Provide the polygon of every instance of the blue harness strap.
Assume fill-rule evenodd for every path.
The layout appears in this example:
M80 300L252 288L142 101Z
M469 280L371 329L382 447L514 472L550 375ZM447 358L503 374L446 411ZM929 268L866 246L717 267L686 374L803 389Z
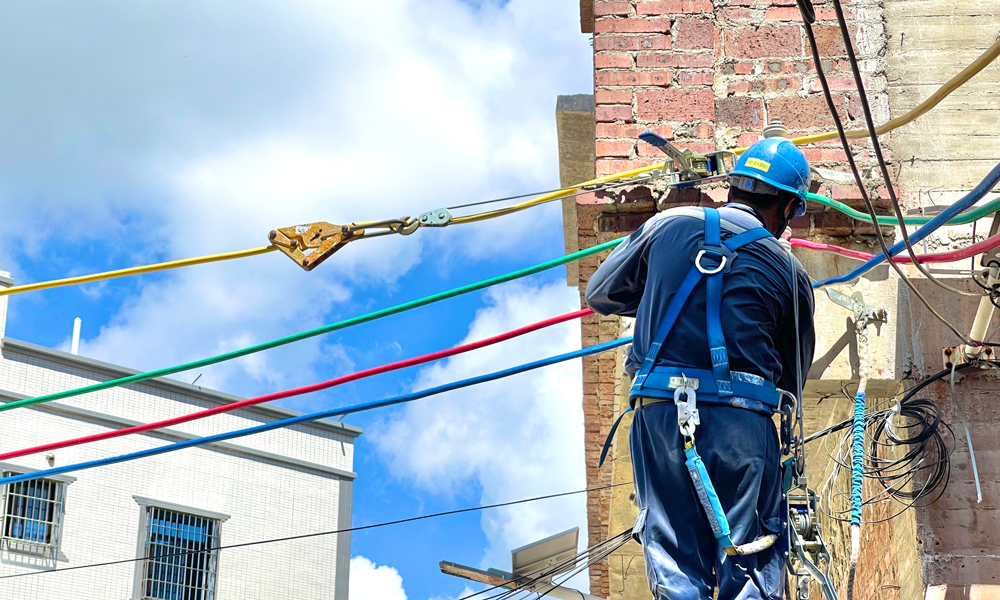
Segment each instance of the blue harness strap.
M772 235L761 226L747 230L721 242L721 217L716 209L704 207L705 227L705 239L694 259L694 263L676 290L660 325L632 385L630 397L644 396L660 398L673 398L669 379L676 374L690 376L702 382L699 395L727 402L732 405L762 412L773 411L779 404L780 394L773 384L757 376L744 373L737 373L737 380L733 382L721 322L721 305L724 272L728 271L740 247ZM661 368L653 371L662 347L694 289L704 277L707 281L707 327L712 359L712 372L691 368ZM629 407L621 414L611 427L599 459L599 467L603 465L620 422L633 408ZM715 260L718 264L707 268L702 262L706 258Z
M721 241L721 220L718 211L712 208L704 208L705 224L705 238L694 258L694 263L675 293L633 383L630 395L634 397L642 395L664 344L692 292L702 279L706 279L707 334L710 349L716 401L728 402L734 394L724 334L721 323L721 311L724 273L728 271L737 255L736 250L743 246L771 235L764 227L753 228L736 235L724 242ZM778 395L772 385L765 398L751 398L768 405L771 410L777 407ZM715 266L705 266L705 260L715 261ZM661 397L666 390L651 395Z

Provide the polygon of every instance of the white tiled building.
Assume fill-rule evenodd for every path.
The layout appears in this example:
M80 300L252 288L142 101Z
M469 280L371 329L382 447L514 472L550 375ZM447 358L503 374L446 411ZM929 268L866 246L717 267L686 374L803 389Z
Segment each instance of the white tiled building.
M5 487L0 526L0 599L243 600L277 598L347 600L351 534L337 534L202 553L179 552L347 528L351 523L354 440L362 431L348 424L324 420L215 444ZM185 414L239 400L234 396L166 379L159 379L0 413L0 453ZM4 402L69 389L134 373L128 369L5 337L7 297L0 297L0 401ZM2 474L19 473L118 455L182 440L238 429L286 418L296 413L266 404L159 430L0 462ZM161 559L71 570L67 568L158 555ZM0 272L0 287L13 284Z

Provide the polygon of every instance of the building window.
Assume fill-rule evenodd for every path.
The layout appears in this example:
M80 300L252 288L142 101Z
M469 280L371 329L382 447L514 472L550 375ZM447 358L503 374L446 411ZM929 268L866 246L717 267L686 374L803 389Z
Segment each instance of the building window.
M44 553L57 551L61 532L65 483L48 479L41 479L4 485L3 498L4 511L3 515L2 540L5 547L16 551ZM5 471L4 477L16 475L21 473Z
M147 560L143 561L141 569L140 594L142 599L170 600L213 600L215 596L218 554L220 520L150 505L145 507L143 555Z

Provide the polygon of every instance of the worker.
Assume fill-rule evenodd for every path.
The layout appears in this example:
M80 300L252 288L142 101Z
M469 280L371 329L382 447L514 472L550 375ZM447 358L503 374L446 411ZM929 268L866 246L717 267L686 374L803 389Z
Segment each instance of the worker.
M643 545L650 589L657 600L709 600L717 587L719 600L781 599L784 585L783 538L774 543L784 530L779 441L772 417L784 397L799 397L814 352L813 293L804 268L777 241L792 217L803 215L811 171L803 153L783 136L763 138L742 154L730 174L728 203L719 208L680 207L659 213L617 247L590 278L586 292L587 305L598 313L635 317L634 339L625 367L634 380L629 399L635 412L629 440L640 519L634 533ZM771 546L744 555L738 546L769 538Z

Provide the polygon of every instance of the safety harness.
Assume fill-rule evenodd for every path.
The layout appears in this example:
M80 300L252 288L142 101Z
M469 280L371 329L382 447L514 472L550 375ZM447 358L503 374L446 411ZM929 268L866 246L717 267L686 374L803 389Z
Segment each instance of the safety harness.
M684 440L685 462L700 501L720 546L730 555L758 552L774 544L779 535L769 534L742 546L734 545L730 537L730 527L710 478L695 445L694 434L700 420L697 401L719 403L770 414L779 409L783 393L770 382L756 375L731 371L721 320L721 312L724 274L729 272L740 248L753 242L774 237L766 229L758 226L738 233L726 241L721 241L721 225L719 212L712 208L703 208L704 240L699 246L691 268L676 291L632 385L630 393L630 409L655 402L672 401L677 405L678 425ZM692 292L704 278L706 285L707 336L709 341L712 370L681 367L654 367L664 344ZM602 464L621 418L613 426L600 458Z

